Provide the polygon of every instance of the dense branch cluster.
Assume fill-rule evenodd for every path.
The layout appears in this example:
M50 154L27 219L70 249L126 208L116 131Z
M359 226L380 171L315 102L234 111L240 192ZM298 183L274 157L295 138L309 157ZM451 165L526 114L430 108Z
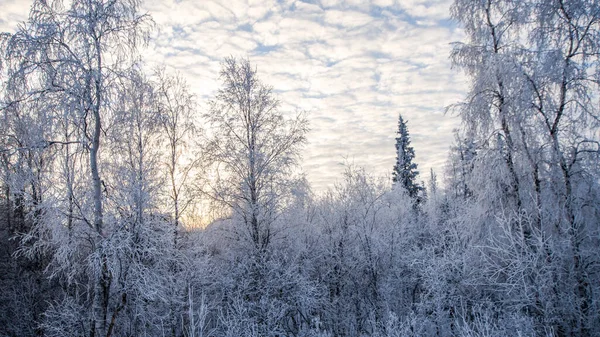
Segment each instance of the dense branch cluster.
M139 14L139 0L35 0L28 20L15 31L0 36L0 336L600 336L600 142L598 131L600 86L600 4L594 1L530 0L455 0L451 12L465 30L465 41L453 44L452 65L465 71L471 85L464 102L448 108L462 117L440 185L433 170L428 184L420 183L406 121L399 118L395 168L391 179L373 177L363 169L349 164L336 186L316 197L299 169L302 147L307 141L308 124L305 115L282 112L273 88L261 81L257 70L247 59L225 58L220 75L221 87L202 112L182 77L163 68L145 72L139 48L147 42L153 26L150 16Z

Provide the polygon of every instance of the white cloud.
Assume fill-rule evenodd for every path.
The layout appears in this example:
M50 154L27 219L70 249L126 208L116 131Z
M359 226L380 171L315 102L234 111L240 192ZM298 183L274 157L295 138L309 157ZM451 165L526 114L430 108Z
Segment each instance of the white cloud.
M183 26L189 26L206 21L212 17L211 13L194 2L173 2L167 1L157 2L156 1L147 3L148 10L152 13L153 18L157 24L168 26L174 25Z
M450 2L443 0L401 0L403 1L398 1L398 5L411 16L421 18L438 19L445 19L450 17L449 12L449 8Z
M298 13L323 14L323 9L319 6L316 4L300 1L296 1L295 3L294 1L295 8L295 12Z
M388 7L394 5L394 1L392 0L374 0L372 1L373 5L381 7Z
M352 28L362 26L374 20L374 18L366 14L354 11L326 10L325 20L326 24L339 25L345 28Z
M330 8L338 6L343 2L339 0L321 0L320 2L323 7L326 8Z
M398 113L402 113L408 122L422 179L426 179L430 167L434 167L440 177L452 136L451 130L458 125L457 118L443 115L444 107L458 101L466 88L462 75L450 69L449 59L450 42L461 39L461 32L448 24L450 0L353 0L345 1L329 0L313 1L283 0L171 1L147 0L144 7L162 28L145 55L150 64L164 63L182 72L203 104L218 90L219 61L230 55L248 57L257 66L260 76L266 84L272 85L282 103L283 111L308 110L311 127L304 155L304 169L315 190L322 191L340 177L344 157L379 175L390 173L394 162L394 142ZM0 29L14 30L15 22L25 20L30 1L2 0L0 4Z

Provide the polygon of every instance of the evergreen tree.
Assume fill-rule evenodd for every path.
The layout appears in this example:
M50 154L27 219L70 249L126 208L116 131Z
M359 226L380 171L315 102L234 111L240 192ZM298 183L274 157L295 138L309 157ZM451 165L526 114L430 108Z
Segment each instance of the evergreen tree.
M410 144L410 136L408 131L407 124L400 114L399 116L398 129L398 136L396 139L396 154L397 152L396 163L393 168L392 179L395 184L399 184L405 188L411 198L416 198L418 202L420 192L423 190L423 187L417 183L416 179L418 174L417 168L417 164L412 162L415 156L413 147Z

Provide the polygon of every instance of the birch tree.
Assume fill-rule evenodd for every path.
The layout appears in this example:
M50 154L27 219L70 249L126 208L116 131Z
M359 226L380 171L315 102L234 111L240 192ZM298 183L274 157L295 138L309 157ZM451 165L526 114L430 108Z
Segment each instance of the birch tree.
M507 242L522 242L517 238L522 237L527 251L508 256L525 260L534 255L545 269L552 270L551 292L539 292L547 287L542 277L536 277L539 270L530 270L523 280L531 291L526 297L531 300L525 306L531 316L537 320L538 328L551 325L557 334L589 335L598 317L589 310L594 302L592 280L599 274L595 267L596 255L590 235L598 230L596 217L589 213L596 203L596 173L592 169L598 161L598 140L596 132L599 113L595 98L598 94L598 47L600 10L595 1L468 1L456 0L452 8L453 16L464 25L468 42L456 44L452 55L453 63L466 71L472 82L468 100L459 107L467 131L475 137L479 147L471 181L471 189L485 209L487 220L482 221L493 229L492 236L505 234L502 229L508 221L516 238L506 238ZM539 241L546 243L540 248ZM490 219L492 213L498 218Z
M285 238L285 224L278 222L291 199L294 175L301 145L305 142L307 123L301 114L288 120L279 110L279 101L275 98L271 88L260 81L256 71L247 60L228 58L223 62L221 73L222 87L210 104L210 109L206 117L213 133L208 149L208 159L214 162L215 176L208 186L208 195L230 214L222 223L232 247L221 264L227 268L223 274L233 280L225 283L228 287L222 305L227 309L222 319L228 323L224 335L255 335L273 336L286 333L290 326L296 326L301 322L295 322L296 294L300 290L309 288L302 277L294 272L295 264L284 263L288 258L286 250L274 248Z
M194 141L200 132L197 122L195 97L189 92L188 86L180 74L172 75L168 74L164 68L160 68L155 71L157 109L161 117L159 121L166 139L167 157L165 163L169 189L167 193L172 214L175 232L180 230L182 217L193 202L192 186L194 181L193 174L198 171L196 166L201 164L197 153L191 153L195 146Z
M234 58L227 58L223 63L220 76L223 83L215 98L210 104L210 111L206 117L214 132L213 139L210 144L211 157L221 171L216 177L210 195L223 205L231 209L233 216L240 220L239 238L249 243L253 252L266 251L275 234L273 224L281 212L288 195L294 167L298 160L300 147L306 141L307 123L301 114L287 120L279 110L279 102L274 95L271 88L260 81L256 71L248 60L238 60Z
M136 48L146 40L149 18L139 13L139 1L113 1L89 0L73 1L66 4L58 1L34 1L28 22L19 27L17 33L4 36L4 64L7 72L7 87L14 95L5 103L6 108L28 103L43 106L55 116L65 115L77 132L77 137L62 139L43 139L45 145L65 145L77 141L88 156L85 168L91 187L81 194L91 196L80 200L77 217L92 230L88 232L92 255L99 258L88 260L98 264L90 265L91 294L93 311L89 317L89 336L110 335L109 306L112 278L107 256L103 253L105 240L110 234L112 228L105 223L105 188L103 181L102 137L106 127L106 119L112 112L109 102L118 90L118 78L123 76L123 70L137 60Z

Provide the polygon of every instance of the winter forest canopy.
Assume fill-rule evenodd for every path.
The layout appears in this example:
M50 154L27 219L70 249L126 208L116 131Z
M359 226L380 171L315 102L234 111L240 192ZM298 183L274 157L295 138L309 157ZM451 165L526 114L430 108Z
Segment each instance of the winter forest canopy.
M26 23L0 36L0 336L596 336L600 335L600 101L600 3L595 1L529 0L454 0L451 17L465 30L464 41L454 42L450 58L454 67L468 77L469 89L462 102L447 109L461 118L444 172L418 172L410 134L410 122L399 116L392 174L381 179L350 163L334 188L315 196L300 169L309 126L306 114L283 111L275 91L277 83L263 83L259 69L270 66L234 56L222 60L219 89L202 110L183 77L165 67L148 70L140 52L155 28L151 14L141 13L139 0L35 0Z

